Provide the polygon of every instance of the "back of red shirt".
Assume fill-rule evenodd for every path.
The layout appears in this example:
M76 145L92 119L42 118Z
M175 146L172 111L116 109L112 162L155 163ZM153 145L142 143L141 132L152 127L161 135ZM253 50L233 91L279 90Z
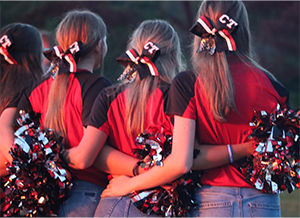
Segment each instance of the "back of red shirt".
M214 120L213 116L201 83L192 72L183 72L174 79L170 91L170 101L168 107L168 114L181 116L196 120L196 134L201 145L202 144L215 145L236 144L248 141L247 137L251 130L249 123L252 119L254 110L259 111L263 110L269 113L276 109L278 103L285 108L288 97L288 92L280 83L252 65L248 65L239 61L233 60L229 64L235 88L235 95L236 111L231 111L226 118L226 122L221 123ZM224 166L206 171L201 180L202 184L220 186L251 187L244 178L237 170L233 164L229 164Z
M89 125L96 127L108 135L109 144L119 150L129 155L133 155L132 150L135 146L135 140L138 135L129 136L126 130L126 124L127 120L125 115L126 113L126 97L128 90L126 84L121 86L109 87L107 88L100 94L96 100L91 113ZM165 115L165 104L168 94L169 87L170 85L161 81L158 88L156 88L154 95L151 95L148 100L146 109L144 130L150 127L156 127L159 129L164 128L165 131L171 132L173 127L169 117Z
M64 146L66 148L77 147L84 133L84 126L85 128L95 98L104 88L111 85L111 83L108 79L94 75L87 71L81 70L75 73L71 73L69 77L69 83L64 108L64 116L67 133L67 142ZM53 81L52 77L49 78L36 84L25 92L18 106L18 110L23 110L28 111L32 110L37 113L41 113L41 127L43 125L48 106L48 97ZM88 181L99 185L105 187L107 183L106 174L92 166L85 170L78 170L72 169L73 175L77 175L78 179Z

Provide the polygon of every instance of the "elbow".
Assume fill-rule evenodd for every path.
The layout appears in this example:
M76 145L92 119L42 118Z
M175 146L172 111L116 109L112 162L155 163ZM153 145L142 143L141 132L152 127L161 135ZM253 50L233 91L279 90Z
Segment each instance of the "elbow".
M83 158L79 156L70 158L70 156L64 156L64 159L68 164L71 168L79 170L83 170L91 166L92 164L91 162L86 159Z
M80 161L75 161L77 162L71 165L70 166L75 169L82 170L84 170L92 166L92 165L93 164L88 161L82 161L78 160Z
M191 170L192 166L192 162L190 163L189 161L188 163L184 163L180 165L176 166L177 172L179 175L183 175L187 173Z

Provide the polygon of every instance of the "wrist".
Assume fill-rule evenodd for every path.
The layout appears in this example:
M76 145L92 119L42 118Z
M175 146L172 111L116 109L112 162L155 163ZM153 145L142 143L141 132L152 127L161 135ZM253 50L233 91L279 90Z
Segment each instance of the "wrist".
M230 163L233 163L234 161L232 149L230 144L227 144L227 149Z

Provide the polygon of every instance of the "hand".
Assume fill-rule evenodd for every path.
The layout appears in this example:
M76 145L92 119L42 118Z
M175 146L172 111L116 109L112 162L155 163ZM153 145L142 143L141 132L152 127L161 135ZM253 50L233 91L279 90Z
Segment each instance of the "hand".
M253 140L250 141L245 143L247 146L248 155L247 156L253 155L254 150L255 152L256 146L256 142Z
M107 187L102 193L101 197L118 196L124 196L132 192L131 188L130 187L130 177L123 175L121 176L113 176L113 179L111 179Z

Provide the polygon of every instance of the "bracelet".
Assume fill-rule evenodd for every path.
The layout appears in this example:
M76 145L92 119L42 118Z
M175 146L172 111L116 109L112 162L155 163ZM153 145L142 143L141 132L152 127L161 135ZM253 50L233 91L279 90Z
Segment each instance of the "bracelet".
M230 161L230 163L233 163L234 161L232 152L231 145L229 144L227 144L227 148Z
M132 171L134 176L140 175L139 174L139 166L142 165L140 164L144 162L141 160L139 160L139 162L138 160L134 166Z

